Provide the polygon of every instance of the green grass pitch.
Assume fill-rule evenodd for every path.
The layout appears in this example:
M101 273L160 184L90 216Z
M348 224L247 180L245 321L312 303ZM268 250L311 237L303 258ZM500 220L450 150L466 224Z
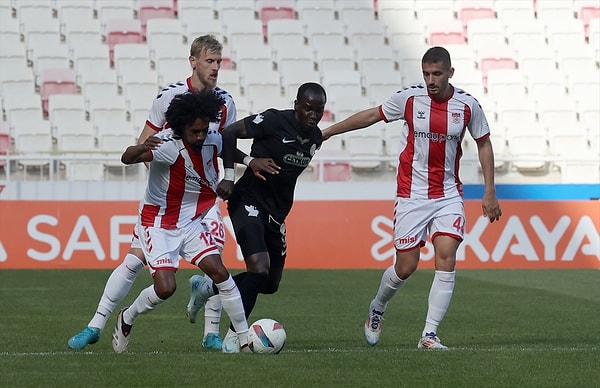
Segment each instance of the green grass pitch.
M94 270L34 271L0 270L0 387L110 387L119 386L142 387L422 387L598 387L600 375L600 272L596 270L459 270L453 300L438 333L450 351L424 351L415 349L424 323L432 271L418 270L388 307L380 344L369 347L363 339L363 324L368 305L379 283L382 270L286 270L279 293L272 295L261 295L250 321L265 317L279 320L287 331L287 344L280 355L237 354L229 355L200 348L204 319L192 325L186 321L185 308L189 294L187 280L194 271L182 270L177 273L179 288L174 296L151 313L139 317L134 326L128 354L114 354L110 343L116 315L112 315L99 342L81 351L68 350L67 339L83 328L91 317L110 271ZM145 271L119 308L128 305L151 280ZM223 333L228 323L226 317L221 324Z

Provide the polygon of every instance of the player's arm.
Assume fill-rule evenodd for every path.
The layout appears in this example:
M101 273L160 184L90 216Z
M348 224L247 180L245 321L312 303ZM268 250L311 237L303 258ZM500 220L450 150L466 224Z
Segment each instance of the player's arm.
M162 143L162 139L160 139L154 136L150 136L141 144L133 145L128 147L124 152L121 157L121 162L128 165L142 162L146 163L152 161L152 154L150 151L155 149Z
M490 219L491 222L498 220L502 214L501 209L496 196L494 177L494 159L493 148L489 136L484 139L477 141L478 155L484 180L484 194L482 204L483 214Z
M379 107L374 107L358 112L339 122L323 130L322 133L324 140L325 140L332 136L343 133L367 127L377 122L383 120L379 111Z
M144 144L145 141L150 137L154 136L157 132L155 129L148 125L147 121L142 130L142 131L138 137L137 142L138 146L140 144ZM145 162L145 166L148 168L149 166L147 162Z

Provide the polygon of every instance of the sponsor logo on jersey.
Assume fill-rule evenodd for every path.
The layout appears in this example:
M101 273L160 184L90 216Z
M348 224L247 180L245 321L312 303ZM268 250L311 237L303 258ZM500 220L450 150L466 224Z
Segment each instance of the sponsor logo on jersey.
M460 113L451 113L452 119L452 123L456 124L460 123L461 115Z
M260 124L264 119L264 115L263 117L260 113L256 115L252 122L255 124Z
M253 217L257 217L259 213L258 209L253 205L246 205L244 206L248 214L248 216Z
M458 135L454 135L442 134L433 132L415 131L414 134L415 139L422 138L428 139L431 141L436 142L455 141L459 142L460 140L460 136Z
M301 167L307 167L310 162L311 158L306 156L301 152L297 152L296 156L292 154L287 154L283 156L283 161L288 164Z

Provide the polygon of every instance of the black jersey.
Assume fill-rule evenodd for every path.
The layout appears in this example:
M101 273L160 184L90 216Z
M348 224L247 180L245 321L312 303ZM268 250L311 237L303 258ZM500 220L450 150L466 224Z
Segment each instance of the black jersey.
M321 130L317 127L306 129L295 119L293 110L283 110L269 109L262 113L244 118L244 123L248 135L254 139L250 155L256 158L271 158L281 169L277 175L264 174L266 181L256 178L250 168L246 169L243 175L236 183L232 195L229 199L229 203L242 202L249 202L261 207L279 222L283 221L290 211L293 203L295 186L299 176L309 164L316 151L322 144L322 137Z

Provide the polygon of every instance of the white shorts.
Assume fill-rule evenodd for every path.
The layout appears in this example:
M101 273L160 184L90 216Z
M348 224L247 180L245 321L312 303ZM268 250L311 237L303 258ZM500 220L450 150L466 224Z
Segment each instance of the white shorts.
M177 270L179 267L179 256L194 265L198 265L201 260L208 255L219 254L219 250L212 235L201 221L197 220L185 228L175 229L166 229L155 227L142 226L139 222L136 225L136 232L139 237L139 241L148 265L152 274L159 269Z
M394 244L396 249L400 251L411 250L418 246L425 246L428 230L432 241L439 235L450 236L460 241L464 239L465 223L464 200L460 197L456 197L431 200L426 200L396 197L394 212Z
M219 200L215 205L208 210L202 221L212 235L215 243L221 251L224 247L225 241L225 227L220 210ZM136 230L134 228L132 239L131 248L143 249L139 241L139 237Z

